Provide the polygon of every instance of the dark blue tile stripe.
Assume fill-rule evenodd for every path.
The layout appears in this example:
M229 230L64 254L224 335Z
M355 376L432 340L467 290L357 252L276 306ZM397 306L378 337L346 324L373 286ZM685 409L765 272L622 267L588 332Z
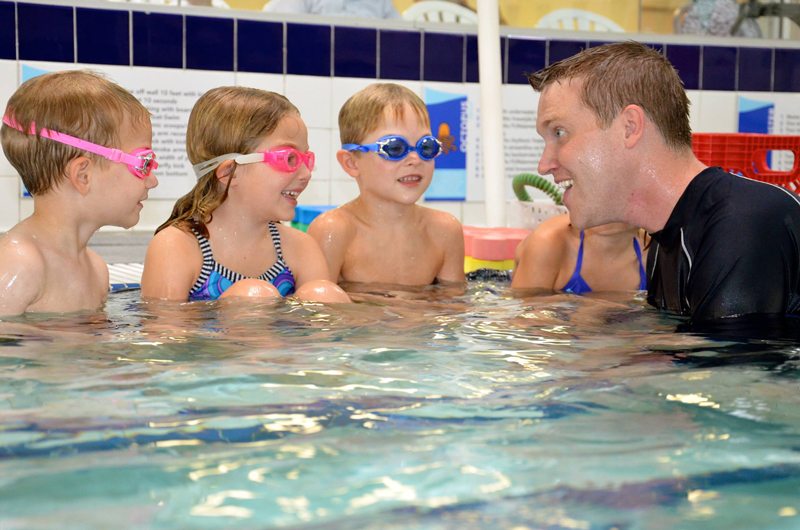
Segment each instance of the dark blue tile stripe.
M198 69L228 71L232 71L234 64L234 19L186 16L186 67L192 69Z
M284 64L284 24L280 23L248 20L237 20L237 66L240 71L281 74L285 73Z
M133 11L133 63L137 66L183 68L183 16L179 15Z
M368 78L377 78L377 30L365 28L334 27L334 76Z
M773 50L769 48L749 48L743 47L739 49L737 76L737 89L741 91L770 91L772 88L772 74Z
M547 47L546 41L542 39L508 39L508 57L506 83L513 84L528 84L527 74L533 73L545 67L546 63Z
M16 23L15 4L10 2L0 2L0 59L16 59Z
M479 81L477 36L471 35L372 28L289 23L150 12L136 10L75 7L0 0L0 59L35 60L97 64L128 65L147 66L321 76L331 76L475 83ZM800 92L800 49L747 46L704 46L653 42L646 44L665 53L689 90L758 91ZM527 83L526 74L570 56L587 47L605 44L606 40L541 39L529 36L502 36L500 64L503 68L503 83Z
M379 76L382 79L413 80L417 81L421 79L421 64L422 36L420 32L413 31L381 30L379 34L379 53L380 57Z
M773 74L774 76L774 90L784 92L800 92L800 68L797 67L800 65L800 49L790 49L776 48L774 51L775 57Z
M331 77L331 26L287 23L287 67L285 71L289 74Z
M691 45L678 45L668 44L666 48L666 56L678 73L684 84L684 87L689 90L697 90L700 86L700 47Z
M733 47L717 46L704 46L702 49L702 75L701 90L711 90L730 91L735 90L736 80L736 71L737 49Z
M18 20L19 58L25 60L34 60L64 62L70 63L75 61L74 49L75 43L73 27L74 15L74 7L35 4L17 3Z
M424 32L423 37L424 47L423 80L429 81L452 82L464 82L464 47L465 39L463 35Z
M130 46L129 35L130 13L126 11L118 11L84 8L78 7L76 11L77 47L78 62L94 64L130 65Z

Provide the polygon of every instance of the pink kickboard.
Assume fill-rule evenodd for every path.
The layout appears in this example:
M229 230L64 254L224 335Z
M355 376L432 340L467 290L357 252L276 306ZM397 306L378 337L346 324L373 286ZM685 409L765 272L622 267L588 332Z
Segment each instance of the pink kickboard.
M463 226L465 245L465 255L477 259L491 261L499 261L513 259L517 245L531 232L527 229L501 227L491 228L483 227Z

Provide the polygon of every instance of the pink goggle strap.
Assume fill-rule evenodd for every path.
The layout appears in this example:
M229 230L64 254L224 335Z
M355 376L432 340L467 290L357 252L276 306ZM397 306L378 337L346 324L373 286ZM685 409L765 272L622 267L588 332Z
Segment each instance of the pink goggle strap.
M136 168L141 161L140 157L128 154L118 149L105 147L74 137L70 135L43 128L39 130L39 136L98 155L108 160L121 163ZM19 131L25 133L22 127L7 115L3 117L3 121L6 125ZM35 135L36 133L35 123L31 123L30 128L26 134Z

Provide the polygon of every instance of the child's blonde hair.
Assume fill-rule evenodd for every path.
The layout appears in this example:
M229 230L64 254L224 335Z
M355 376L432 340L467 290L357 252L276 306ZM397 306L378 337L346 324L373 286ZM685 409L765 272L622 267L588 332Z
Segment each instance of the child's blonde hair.
M64 175L68 162L79 156L86 156L103 164L108 163L99 156L39 136L39 131L44 128L66 134L104 146L119 148L121 123L145 127L150 127L150 113L130 92L97 73L85 70L73 70L43 74L24 82L9 99L4 115L20 126L21 131L4 124L0 130L3 151L8 160L20 175L24 185L32 195L42 195L58 186ZM33 124L38 134L26 134Z
M422 99L411 90L401 85L393 83L374 83L356 93L347 100L340 110L338 118L341 144L351 143L360 144L368 134L380 126L388 109L396 118L402 119L406 103L410 106L416 116L425 127L430 127L430 121L427 109Z
M194 165L230 153L248 154L254 151L264 138L273 132L283 118L291 114L299 115L298 109L283 95L255 88L239 87L219 87L210 90L201 96L194 105L188 121L186 147L189 160ZM213 212L227 197L230 180L223 188L216 176L216 171L212 171L198 179L192 190L177 201L168 220L156 229L156 233L168 226L175 225L182 229L188 227L208 237L207 223L211 221Z

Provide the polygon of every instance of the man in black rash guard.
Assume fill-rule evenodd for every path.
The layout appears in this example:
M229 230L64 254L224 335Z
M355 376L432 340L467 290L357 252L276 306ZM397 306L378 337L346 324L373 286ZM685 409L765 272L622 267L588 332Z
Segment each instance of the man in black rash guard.
M654 239L648 253L648 302L658 308L688 317L691 324L733 323L740 318L759 320L800 316L800 200L783 188L729 174L720 168L708 168L692 153L688 98L676 71L661 53L639 43L628 41L590 48L528 76L531 86L540 93L536 128L546 143L539 165L539 174L550 174L565 189L564 200L576 228L583 229L611 222L623 222L646 229Z
M650 248L647 268L649 275L648 302L657 307L692 316L694 322L752 314L800 314L800 297L798 287L800 280L800 253L798 246L800 223L800 201L797 196L782 188L732 175L714 166L704 170L693 179L676 205L663 229L651 234L654 240Z

